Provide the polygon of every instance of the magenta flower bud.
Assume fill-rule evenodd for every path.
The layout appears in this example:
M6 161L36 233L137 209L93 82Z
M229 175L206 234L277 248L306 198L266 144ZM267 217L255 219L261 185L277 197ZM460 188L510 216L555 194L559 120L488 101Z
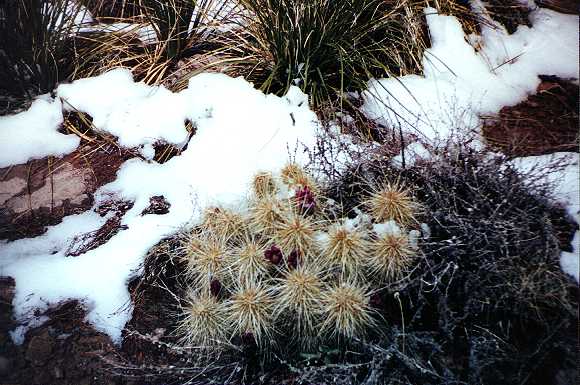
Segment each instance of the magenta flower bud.
M369 303L372 307L377 308L382 308L383 306L383 301L381 297L378 293L375 293L370 296Z
M212 279L210 283L210 292L213 296L218 297L221 291L222 287L221 283L220 281L216 279Z
M297 268L297 267L300 262L300 252L297 250L293 250L289 255L287 260L288 264L289 267L294 269Z
M314 195L310 188L306 186L298 189L295 195L294 199L295 199L299 209L305 214L309 215L313 213L316 207Z
M275 265L277 265L282 261L283 257L283 255L281 251L277 246L273 244L270 248L265 251L264 254L265 258Z

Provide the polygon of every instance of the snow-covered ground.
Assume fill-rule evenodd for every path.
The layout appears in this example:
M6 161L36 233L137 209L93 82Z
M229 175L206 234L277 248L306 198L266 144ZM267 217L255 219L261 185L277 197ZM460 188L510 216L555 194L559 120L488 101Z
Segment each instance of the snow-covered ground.
M84 79L58 88L57 93L68 104L93 116L96 128L118 135L121 145L148 147L157 139L184 144L188 135L184 120L189 119L198 129L184 152L163 164L135 159L128 160L118 172L117 179L96 192L95 208L112 198L131 201L135 204L124 216L122 222L127 228L116 235L105 244L78 257L68 257L66 253L77 235L97 230L107 221L93 211L66 218L61 224L49 228L47 233L39 237L0 244L0 276L13 276L17 282L14 305L16 319L38 323L31 314L34 309L44 309L67 298L82 299L88 309L87 318L96 328L109 334L115 342L120 342L122 328L131 317L132 309L127 284L130 278L138 273L146 251L162 239L199 220L201 209L209 204L236 205L246 194L248 182L257 171L279 170L292 156L296 162L305 163L310 155L303 150L314 145L319 122L308 106L307 97L298 88L291 88L285 98L263 94L241 78L235 79L219 74L203 74L192 78L187 89L175 95L165 89L132 82L127 70L117 69L93 79ZM140 215L149 205L151 197L163 195L171 206L167 215ZM49 115L42 111L30 110L9 119L27 119L31 115L40 120ZM20 342L26 328L21 327L12 335ZM17 151L11 159L14 164L25 160ZM22 146L27 147L26 138L19 136Z
M60 100L52 100L47 98L36 99L28 110L16 115L0 117L0 168L16 164L25 163L31 159L43 158L49 156L60 156L70 153L78 147L80 140L76 135L66 135L58 132L59 127L63 123L62 104Z
M44 97L35 102L29 110L17 115L0 118L0 168L49 155L64 155L78 147L78 138L56 132L62 121L62 109L75 109L89 113L97 129L116 136L121 146L139 148L146 160L132 159L123 164L115 181L97 190L95 208L110 199L131 201L135 204L121 219L126 227L101 246L76 257L66 256L67 251L77 236L98 229L109 218L99 216L94 210L68 217L39 237L0 244L0 275L16 279L15 317L25 324L13 333L15 341L21 341L27 326L44 321L33 316L34 309L44 309L67 298L80 299L86 304L88 321L120 343L122 330L133 312L126 283L139 272L146 252L162 239L198 222L201 208L211 204L237 206L247 192L247 180L257 171L278 169L292 157L301 164L309 160L306 150L315 146L319 122L308 106L307 96L293 86L285 97L262 94L241 78L235 79L219 74L201 74L191 79L188 88L178 93L134 82L129 71L117 69L94 78L83 79L57 87L55 99ZM426 12L433 44L424 57L424 73L397 78L372 80L365 95L364 113L386 125L399 125L406 131L419 132L429 146L456 134L459 129L472 128L477 132L480 114L496 113L502 106L517 104L537 88L539 74L555 75L578 80L578 18L540 9L532 14L533 28L522 27L512 36L503 31L484 28L482 37L465 37L455 17L438 15L430 7ZM578 221L578 156L573 154L570 167L566 169L556 195ZM190 137L184 126L190 120L197 129L184 152L161 165L153 161L153 144L161 141L184 147ZM153 196L163 195L172 206L166 215L141 215ZM563 253L562 267L578 280L578 247L575 253ZM420 144L412 144L418 153L424 153ZM527 159L520 162L522 169L533 160ZM478 43L477 52L466 40Z
M560 14L550 10L540 8L531 12L532 27L520 26L514 34L510 35L501 27L482 26L482 35L466 37L459 22L455 17L438 15L435 9L429 8L425 10L432 44L423 57L424 74L420 75L408 75L403 77L371 80L363 96L365 100L362 110L369 118L374 119L388 127L400 127L405 132L410 132L429 142L446 139L463 131L473 130L476 135L481 122L479 116L497 113L503 106L512 106L522 101L535 91L540 82L538 75L555 75L565 79L578 79L579 31L577 16ZM467 40L480 47L477 52Z

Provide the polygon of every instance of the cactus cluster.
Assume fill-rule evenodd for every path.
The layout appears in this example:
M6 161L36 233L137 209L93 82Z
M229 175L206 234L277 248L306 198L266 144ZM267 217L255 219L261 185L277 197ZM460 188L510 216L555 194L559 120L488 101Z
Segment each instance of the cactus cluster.
M177 329L185 345L214 349L236 341L250 341L261 348L270 348L282 339L297 345L302 349L313 349L325 341L362 338L384 321L373 306L372 295L385 284L401 278L413 264L418 251L416 226L419 209L409 190L399 183L388 183L376 188L362 204L355 218L347 218L323 196L321 187L300 167L290 163L277 175L261 172L254 177L251 185L252 193L246 209L236 211L220 207L206 208L202 223L183 238L182 247L189 289L180 323Z

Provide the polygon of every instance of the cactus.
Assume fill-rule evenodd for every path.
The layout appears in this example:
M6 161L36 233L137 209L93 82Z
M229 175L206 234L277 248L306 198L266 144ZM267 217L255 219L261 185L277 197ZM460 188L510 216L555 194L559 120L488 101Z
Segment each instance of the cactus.
M252 342L265 351L277 345L277 338L284 338L306 350L316 350L321 343L347 341L353 338L363 338L377 327L378 313L371 305L374 286L402 278L414 262L418 246L409 240L408 228L416 223L420 206L414 201L409 190L400 183L387 183L375 190L357 213L365 220L347 219L342 212L332 216L338 220L329 220L324 211L325 201L320 188L308 174L296 164L288 164L278 176L263 172L255 175L251 183L252 192L247 212L239 213L216 206L205 211L202 224L184 239L182 246L187 262L186 273L192 286L189 293L195 293L178 329L183 335L182 342L208 344L210 339L225 338L230 342ZM192 331L187 328L207 328L207 331ZM219 324L224 330L219 333L213 329ZM277 334L275 330L286 330L286 334Z

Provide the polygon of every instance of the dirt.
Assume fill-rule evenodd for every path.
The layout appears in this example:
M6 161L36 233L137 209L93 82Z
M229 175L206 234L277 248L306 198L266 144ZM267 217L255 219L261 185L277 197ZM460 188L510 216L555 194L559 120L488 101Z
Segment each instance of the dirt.
M489 0L485 2L485 8L493 19L503 25L510 34L515 32L520 25L531 26L528 16L530 11L527 5L517 0Z
M524 156L541 155L561 151L579 151L578 109L579 93L579 87L570 82L551 77L544 76L537 90L537 94L530 96L527 100L512 107L503 107L497 117L484 117L483 135L487 142L492 148L500 151L509 156Z
M11 317L11 303L14 292L14 281L10 278L0 278L0 384L35 385L63 385L122 384L103 371L102 357L110 356L116 350L109 337L96 331L83 321L85 311L77 301L70 301L47 313L51 319L42 326L29 331L23 344L19 346L14 345L8 333L15 325Z

